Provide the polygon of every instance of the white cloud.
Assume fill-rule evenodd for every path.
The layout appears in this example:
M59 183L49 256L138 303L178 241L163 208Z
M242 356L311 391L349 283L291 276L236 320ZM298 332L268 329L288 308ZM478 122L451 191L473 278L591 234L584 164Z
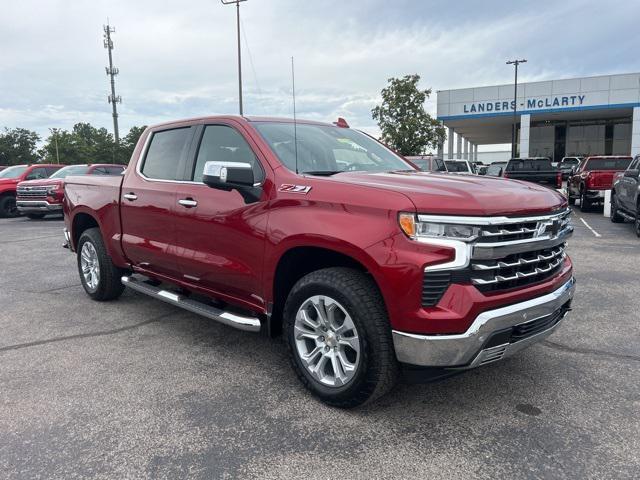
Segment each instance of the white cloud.
M304 2L293 0L249 0L240 6L249 51L242 40L246 114L291 116L290 56L296 56L297 111L301 117L333 121L343 115L350 124L374 133L377 127L369 115L389 77L419 72L423 79L423 87L434 87L426 108L435 113L435 90L509 82L512 72L503 62L512 55L530 59L522 71L523 80L639 70L640 62L633 49L640 38L635 22L640 15L640 3L612 0L604 4L574 0L562 2L459 1L342 1ZM196 0L181 3L156 0L41 1L25 0L5 4L0 19L0 44L4 45L0 71L0 126L33 128L45 136L49 127L69 128L80 120L111 129L110 107L107 103L108 83L104 70L107 60L102 44L102 26L108 15L116 27L114 61L120 69L116 87L124 102L119 107L121 129L183 117L237 112L235 8L222 6L217 0Z

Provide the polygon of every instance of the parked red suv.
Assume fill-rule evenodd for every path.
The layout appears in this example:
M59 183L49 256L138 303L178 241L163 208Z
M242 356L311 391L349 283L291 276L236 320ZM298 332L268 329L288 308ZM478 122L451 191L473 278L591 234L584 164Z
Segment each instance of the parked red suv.
M148 128L140 138L124 177L83 176L66 178L64 208L67 246L76 253L79 276L86 293L95 300L116 299L126 287L239 329L254 332L283 333L293 368L304 385L324 401L339 407L355 406L384 394L394 385L401 368L408 372L457 372L500 360L551 334L569 311L574 291L572 264L564 249L572 231L566 199L555 190L529 183L498 178L420 172L371 137L340 123L336 125L315 122L221 116L180 121Z
M13 217L19 215L18 209L16 207L16 188L19 183L25 180L31 180L47 178L63 166L61 165L54 165L34 164L32 165L20 165L8 167L0 171L0 218Z
M570 176L567 183L567 189L570 204L575 204L576 200L580 199L580 207L581 211L587 211L591 209L594 204L604 203L604 192L612 188L614 173L626 170L632 160L632 156L591 156L584 159L573 175Z
M63 186L65 177L72 175L120 175L124 170L125 166L114 164L88 164L84 165L70 165L62 168L46 179L23 181L17 185L17 208L20 213L25 214L31 219L42 219L45 215L54 213L62 214L62 202L64 194Z

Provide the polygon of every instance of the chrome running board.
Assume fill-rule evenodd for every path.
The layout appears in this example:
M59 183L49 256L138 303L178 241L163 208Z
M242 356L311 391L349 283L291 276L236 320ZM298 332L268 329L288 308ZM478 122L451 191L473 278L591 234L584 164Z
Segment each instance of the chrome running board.
M120 279L124 285L136 291L181 308L208 318L237 329L252 332L259 332L261 327L260 319L253 317L232 313L224 310L189 298L185 296L175 292L163 289L153 285L134 275L124 276Z

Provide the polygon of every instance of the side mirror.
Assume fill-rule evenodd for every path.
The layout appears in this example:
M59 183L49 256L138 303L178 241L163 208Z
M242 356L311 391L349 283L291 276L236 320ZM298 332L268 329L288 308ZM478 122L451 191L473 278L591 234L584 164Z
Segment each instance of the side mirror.
M504 171L502 167L499 167L499 169L496 176L501 176L503 175L503 171Z
M627 177L637 178L639 176L640 172L640 170L636 169L629 169L631 170L627 170L624 172L624 176Z
M230 189L241 187L253 187L255 182L252 165L247 163L209 161L205 163L203 171L203 182L211 188Z

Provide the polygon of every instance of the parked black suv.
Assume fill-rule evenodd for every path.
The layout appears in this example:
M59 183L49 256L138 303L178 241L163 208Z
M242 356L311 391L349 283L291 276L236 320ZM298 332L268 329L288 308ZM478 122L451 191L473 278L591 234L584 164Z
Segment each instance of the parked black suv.
M611 198L611 221L616 223L624 221L626 219L634 221L636 234L640 238L640 155L637 155L625 171L617 174L613 183Z

